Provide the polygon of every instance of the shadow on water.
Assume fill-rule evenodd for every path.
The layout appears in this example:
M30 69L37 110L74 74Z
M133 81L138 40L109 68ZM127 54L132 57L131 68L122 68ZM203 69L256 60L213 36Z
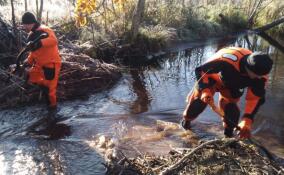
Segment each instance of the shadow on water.
M182 112L185 106L185 99L188 93L192 88L195 80L194 69L202 63L219 49L226 46L239 46L249 48L255 51L262 51L270 54L275 63L269 80L266 102L259 112L255 119L254 130L254 136L270 150L284 158L283 130L284 126L283 117L284 93L283 89L284 85L284 65L283 54L277 47L273 47L257 35L242 35L237 37L232 36L221 40L210 41L204 45L184 45L169 53L155 65L132 69L125 73L120 82L112 89L92 96L87 100L79 100L61 103L58 114L65 119L42 130L40 134L47 135L49 139L40 139L25 134L26 128L40 119L44 112L36 107L23 108L12 110L0 111L0 138L1 142L0 149L0 174L60 174L104 174L104 168L101 164L105 159L109 150L122 151L126 156L139 155L146 152L157 154L164 154L174 147L194 146L201 139L208 139L216 137L223 137L221 120L210 109L206 109L193 123L193 130L186 132L179 127ZM244 98L239 105L244 106ZM112 149L107 148L112 145Z
M146 88L144 80L145 78L142 71L140 71L137 69L131 69L129 72L131 76L132 80L132 87L133 91L136 95L136 100L131 104L130 109L131 113L135 114L140 113L147 112L148 110L148 108L151 102L151 98L150 98Z
M50 140L54 140L61 139L67 137L71 135L71 127L65 124L61 123L52 123L48 125L48 126L43 129L38 130L30 132L30 134L31 134L38 137L38 138L42 137L44 139Z

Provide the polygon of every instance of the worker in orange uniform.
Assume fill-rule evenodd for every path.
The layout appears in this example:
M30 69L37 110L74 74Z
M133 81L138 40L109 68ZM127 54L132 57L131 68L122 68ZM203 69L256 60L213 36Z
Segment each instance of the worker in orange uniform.
M27 46L30 47L30 52L27 59L25 63L31 66L28 72L28 82L36 84L42 87L45 96L46 96L48 103L48 109L52 110L56 109L57 105L57 100L56 93L58 81L61 65L61 59L59 55L58 44L57 39L53 30L46 26L42 25L38 22L33 14L29 12L25 12L22 17L22 24L25 31L28 32L28 42ZM44 33L46 37L35 42L33 41L38 37L43 34Z
M268 75L272 68L273 62L268 55L258 52L254 53L248 49L236 47L228 47L220 50L209 59L206 63L196 68L195 72L197 80L197 85L191 94L188 95L188 103L184 111L181 124L184 129L190 129L190 123L205 109L208 104L214 104L213 95L214 97L215 92L219 92L219 106L224 114L223 118L224 134L227 137L233 137L234 128L238 127L240 129L239 134L240 138L250 138L251 134L251 129L254 117L259 108L265 101L265 85L268 79ZM238 104L240 98L243 94L246 87L246 102L243 116L240 123L238 124L240 115L240 111Z

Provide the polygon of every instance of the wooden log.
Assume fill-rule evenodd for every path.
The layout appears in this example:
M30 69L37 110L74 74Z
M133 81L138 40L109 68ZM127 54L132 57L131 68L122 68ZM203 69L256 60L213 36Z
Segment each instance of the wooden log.
M284 46L283 46L277 41L272 38L264 32L262 32L258 35L260 36L264 39L270 44L284 53Z
M258 32L263 32L272 28L284 22L284 16L270 23L258 28L252 30Z

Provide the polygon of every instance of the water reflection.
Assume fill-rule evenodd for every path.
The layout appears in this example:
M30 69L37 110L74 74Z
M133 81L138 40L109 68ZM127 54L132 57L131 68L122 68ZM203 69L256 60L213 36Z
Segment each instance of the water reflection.
M234 44L238 38L238 36L235 36L229 35L217 41L216 51L214 52L216 52L225 47L226 47L231 44Z
M133 91L136 95L137 96L135 101L133 101L130 107L130 110L132 114L135 114L144 112L148 111L148 106L149 106L151 102L151 97L150 99L149 94L145 86L144 78L145 79L143 72L138 70L139 69L131 69L129 73L130 73L132 80L132 89Z

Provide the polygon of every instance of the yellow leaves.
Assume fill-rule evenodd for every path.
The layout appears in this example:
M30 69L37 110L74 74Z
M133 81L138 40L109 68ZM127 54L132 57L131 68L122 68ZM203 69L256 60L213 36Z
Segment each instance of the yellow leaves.
M87 20L86 16L89 15L94 12L94 11L96 7L96 0L77 0L75 11L76 17L76 24L78 27L85 26L87 24Z
M96 0L77 0L75 12L78 13L90 14L95 10L96 4Z
M114 0L114 3L117 3L122 4L127 2L127 0Z
M117 5L119 10L125 12L126 11L125 6L125 4L129 1L127 0L114 0L113 2Z
M130 1L128 0L107 0L103 1L95 0L77 0L76 4L75 13L76 22L76 26L81 27L86 25L87 23L87 16L95 12L97 4L103 3L107 5L111 5L112 1L117 8L116 9L120 12L126 12L127 10L126 4ZM108 16L108 11L104 11L104 16ZM98 5L99 6L101 7L102 6Z
M77 17L76 15L76 26L78 27L85 26L87 23L87 18L86 17L82 15L78 15Z

